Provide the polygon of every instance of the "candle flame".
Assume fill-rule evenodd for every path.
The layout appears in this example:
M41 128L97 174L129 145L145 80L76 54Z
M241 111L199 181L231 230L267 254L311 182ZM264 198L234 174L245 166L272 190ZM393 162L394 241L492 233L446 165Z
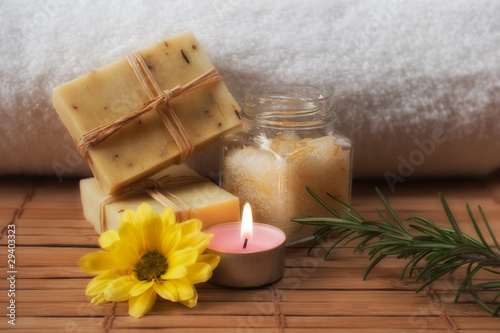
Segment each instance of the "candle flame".
M241 239L243 240L247 239L251 239L253 232L253 221L251 209L250 204L246 203L243 209L242 217L241 234Z

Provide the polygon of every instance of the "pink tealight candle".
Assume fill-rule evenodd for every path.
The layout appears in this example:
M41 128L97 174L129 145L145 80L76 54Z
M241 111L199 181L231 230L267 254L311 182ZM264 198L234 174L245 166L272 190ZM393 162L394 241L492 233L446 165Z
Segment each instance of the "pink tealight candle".
M283 231L273 226L252 221L250 206L246 204L244 208L242 222L223 223L215 225L205 230L206 233L210 233L214 235L206 252L220 255L220 263L214 271L210 281L216 284L229 287L238 287L242 288L262 286L274 282L282 277L285 265L285 243L286 237Z

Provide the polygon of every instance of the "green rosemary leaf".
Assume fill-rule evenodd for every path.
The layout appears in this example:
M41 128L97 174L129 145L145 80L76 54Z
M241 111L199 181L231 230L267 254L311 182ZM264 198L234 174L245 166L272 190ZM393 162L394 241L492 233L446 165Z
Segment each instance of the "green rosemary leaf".
M421 242L413 244L412 246L415 248L427 248L431 249L435 251L439 249L455 249L453 248L457 247L452 244L445 243L439 242L421 241Z
M342 242L347 244L353 241L359 241L353 252L368 250L370 264L362 278L365 279L380 261L390 256L407 261L400 276L402 280L407 272L410 278L417 272L415 279L422 282L417 292L443 276L451 273L463 266L467 266L466 275L457 291L456 300L468 289L475 301L492 315L497 316L500 310L500 304L495 303L500 296L499 292L493 300L496 308L491 308L480 297L474 288L489 290L500 288L500 281L488 282L474 286L472 281L477 273L484 271L499 275L500 261L500 246L482 209L478 206L479 212L496 248L491 248L486 241L468 205L466 206L470 219L480 241L464 233L460 229L443 195L439 195L444 211L452 228L437 227L432 221L420 216L410 216L406 221L413 221L407 229L377 187L376 191L388 214L394 222L390 221L380 210L375 210L382 222L365 220L353 207L329 194L326 194L341 204L339 211L335 210L308 188L309 193L333 215L333 217L318 217L296 218L291 220L302 224L322 226L315 234L313 244L311 248L333 231L338 231L338 237L328 249L324 259L329 257L334 248ZM414 236L410 231L418 233Z
M476 292L473 284L471 280L468 280L468 284L469 292L472 296L476 302L478 304L484 309L488 312L494 316L498 316L498 311L500 307L498 307L494 310L489 307L479 296ZM467 270L467 274L469 274L470 267L468 267Z
M459 239L465 242L465 240L461 231L449 207L443 195L440 192L439 196L441 200L443 207L448 218L450 223Z
M420 271L417 275L416 280L420 280L425 281L430 279L434 273L432 270L435 269L439 270L441 267L439 263L446 260L447 256L446 257L446 252L439 251L439 252L429 254L426 258L426 262Z
M490 235L497 249L500 250L500 245L497 240L491 228L484 212L481 207L482 206L478 206L478 209L480 213Z
M421 217L414 217L421 223L427 223L424 225L426 225L437 233L441 235L441 237L438 237L444 241L447 241L452 240L450 241L456 242L459 238L455 236L455 231L452 229L446 228L442 228L437 226L430 221L425 219ZM429 224L427 224L428 221Z
M492 282L487 282L479 284L476 284L475 287L481 289L489 289L500 288L500 281L494 281Z
M496 271L485 267L484 270L485 270L491 273L500 275L500 272L498 272Z
M457 247L447 252L448 256L452 257L456 256L464 259L465 260L473 262L484 261L486 258L484 254L482 254L478 253L478 249L473 247L465 246L457 246Z
M408 263L404 268L401 274L400 278L401 280L403 279L405 274L408 267L410 267L409 277L412 277L415 270L418 269L418 263L427 256L430 252L431 251L426 251L428 252L422 252L419 254L414 256Z
M470 263L467 268L467 273L466 277L461 284L458 289L456 293L455 300L457 303L461 294L469 284L475 274L481 270L481 266L476 266L471 272L470 268L471 268L473 264L471 263Z
M386 209L391 216L401 229L402 230L408 233L408 231L399 218L388 203L382 193L377 187L376 190L377 194L384 205Z
M344 230L340 233L341 238L340 236L334 243L335 244L341 243L344 239L346 239L351 236L356 234L356 231L352 231ZM352 237L355 238L356 236ZM348 241L350 241L349 239ZM352 241L352 238L351 239ZM346 244L347 246L347 243Z
M443 276L448 274L455 270L455 269L459 266L455 267L451 266L453 267L449 267L441 269L436 269L431 276L424 280L426 281L416 290L416 294L417 293L421 291L430 284ZM417 280L419 280L418 277Z
M377 243L378 245L374 247L372 247L371 251L368 253L370 257L368 258L371 260L377 255L379 255L379 253L385 256L387 256L383 253L380 253L387 247L383 244Z
M354 241L358 239L362 239L361 241L355 249L354 253L361 251L361 249L364 245L368 244L371 240L378 238L378 235L374 234L367 235L363 234L358 234L360 235L356 236L353 237L344 244L348 245L350 242Z
M473 214L470 208L469 204L466 204L466 208L476 233L480 239L485 248L491 250L489 251L493 252L490 248L482 234L477 223Z
M306 187L306 190L312 195L314 199L330 212L330 213L339 218L341 218L341 216L325 202L318 196L308 187Z
M422 227L418 225L410 224L409 227L414 229L434 239L441 239L442 234L434 232L424 227Z
M351 213L349 210L342 206L339 206L339 209L344 213L347 218L349 218L354 221L359 222L363 222L363 219Z
M364 219L360 213L353 207L347 203L340 199L334 196L329 193L326 193L326 195L340 203L342 206L347 208L352 211L358 216L360 220L364 220Z
M382 214L382 213L379 209L375 209L375 210L378 215L387 225L392 226L394 225Z
M431 222L431 221L423 217L419 216L411 216L407 218L407 221L414 220L414 221L419 223L425 226L433 228L433 229L436 228L435 224Z
M345 239L349 237L353 234L355 233L355 231L351 231L346 233L342 236L337 239L330 247L327 251L324 257L325 259L328 258L332 250L341 242Z
M402 236L400 231L399 230L394 228L394 227L391 228L382 223L369 221L366 221L359 225L361 226L366 230L365 232L373 231L377 231L379 236L383 235L384 238L397 237L398 237L403 240L408 240L408 239L405 234Z
M400 235L388 234L384 234L383 237L385 239L397 240L398 241L401 243L407 243L412 241L412 238L406 235Z
M494 316L498 316L500 311L500 304L494 309L496 310L494 310L492 315ZM497 297L496 296L494 300L496 303L497 298L499 295L500 297L500 292L497 296Z
M308 253L309 255L315 245L325 236L330 233L334 231L332 229L330 226L326 226L316 231L315 235L314 240L308 251Z
M363 278L363 280L366 280L367 277L376 265L386 257L387 256L381 255L375 259L373 260L365 272Z
M390 247L396 245L400 245L400 242L392 240L382 239L384 240L373 241L375 242L365 244L365 243L357 247L358 251L362 251L375 248L382 246L385 248Z
M303 224L312 225L317 225L321 226L328 225L335 226L335 221L344 221L344 220L328 217L305 217L307 218L293 219L292 220L292 221L299 222Z

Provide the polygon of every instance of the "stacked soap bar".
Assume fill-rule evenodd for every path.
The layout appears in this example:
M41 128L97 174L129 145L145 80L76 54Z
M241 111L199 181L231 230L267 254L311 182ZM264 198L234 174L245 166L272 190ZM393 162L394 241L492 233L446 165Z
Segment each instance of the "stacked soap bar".
M170 133L166 128L157 111L152 110L135 119L89 150L87 160L96 178L105 194L117 193L127 185L160 172L169 166L180 163L181 150ZM60 117L76 142L87 132L138 110L146 103L151 101L130 64L123 58L55 88L53 92L53 104ZM218 82L186 93L172 99L170 105L173 111L182 124L197 152L212 143L225 131L240 125L239 107L223 82ZM138 52L161 90L170 90L179 85L184 85L214 67L191 32L185 32Z
M211 182L200 177L199 181L178 182L171 184L167 184L159 191L177 206L190 207L177 212L179 222L191 218L201 219L204 228L223 222L234 222L240 220L240 212L239 199ZM121 215L126 209L135 210L143 202L149 203L156 212L161 213L165 208L144 191L138 191L117 201L104 205L103 215L101 217L101 200L107 196L103 191L95 178L87 178L80 181L80 187L84 216L95 228L98 233L108 230L117 230L120 222ZM187 166L183 164L170 167L152 178L159 179L168 175L175 179L179 177L199 177L199 175Z

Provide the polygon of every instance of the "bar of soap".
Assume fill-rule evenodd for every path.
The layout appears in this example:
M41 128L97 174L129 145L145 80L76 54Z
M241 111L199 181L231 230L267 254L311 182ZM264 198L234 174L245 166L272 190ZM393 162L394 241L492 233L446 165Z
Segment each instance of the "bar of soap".
M177 204L181 201L191 208L179 213L181 222L191 218L196 218L202 221L204 229L219 223L240 221L240 207L238 198L222 189L211 181L200 181L183 184L165 186L162 192L170 200ZM130 209L135 211L141 203L146 202L150 204L155 212L161 213L165 208L142 190L132 195L110 203L105 206L104 214L106 230L117 230L123 211ZM100 220L100 200L106 196L96 179L93 177L80 180L80 190L84 216L95 228L99 234L103 232ZM172 166L152 178L157 179L167 174L173 177L184 176L200 176L194 171L184 164Z
M172 165L180 163L180 150L155 110L151 110L125 126L89 151L88 163L98 181L106 194L119 192L121 188L140 179L151 176ZM140 109L149 100L127 59L123 58L57 87L53 91L53 105L76 143L85 132ZM186 93L171 100L170 105L186 130L197 151L216 141L222 133L240 125L239 107L223 82L221 82ZM144 60L153 76L162 90L171 89L178 85L184 85L212 68L212 64L193 34L188 31L178 35L138 52Z

